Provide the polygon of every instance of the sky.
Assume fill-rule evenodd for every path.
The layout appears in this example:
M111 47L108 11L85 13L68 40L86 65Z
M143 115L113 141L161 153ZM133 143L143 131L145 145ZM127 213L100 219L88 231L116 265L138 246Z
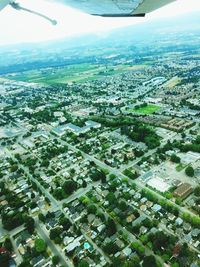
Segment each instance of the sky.
M164 7L149 14L144 18L106 18L91 16L63 5L53 2L45 0L18 0L17 2L23 6L39 12L52 18L57 20L58 24L56 26L52 26L49 22L41 18L22 11L17 11L8 6L0 12L0 45L28 42L38 42L57 39L80 34L92 32L99 33L110 30L114 28L151 21L159 18L166 17L176 16L180 14L193 12L200 10L200 0L178 0Z

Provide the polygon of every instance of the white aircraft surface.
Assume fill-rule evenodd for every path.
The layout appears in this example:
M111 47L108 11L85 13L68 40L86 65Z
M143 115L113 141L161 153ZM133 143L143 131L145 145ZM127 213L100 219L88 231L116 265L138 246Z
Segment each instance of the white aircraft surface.
M108 17L144 17L145 15L170 3L177 0L50 0L48 1L60 3L79 10L92 15ZM23 10L40 16L50 21L54 26L57 22L40 13L21 6L16 0L0 0L0 11L8 5L9 5L18 10Z

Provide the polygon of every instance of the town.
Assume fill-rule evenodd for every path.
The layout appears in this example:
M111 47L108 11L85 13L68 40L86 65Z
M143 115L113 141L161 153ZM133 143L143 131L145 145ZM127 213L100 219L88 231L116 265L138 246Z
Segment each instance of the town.
M137 48L137 58L133 56L135 50L115 47L106 50L94 48L84 53L77 48L71 49L76 56L76 62L71 62L71 57L66 53L62 60L69 60L69 65L52 66L42 64L34 69L27 61L31 52L26 52L26 60L18 53L18 67L2 67L0 79L0 211L0 267L8 266L31 267L69 266L86 267L98 266L131 267L200 267L200 89L199 48L197 35L193 35L194 42L190 48L188 39L180 41L178 51L172 51L174 43L168 44L168 38L162 46L158 43L156 56L154 44L148 46L148 52L143 48ZM62 56L57 54L54 63L60 61ZM20 61L25 62L24 70L20 69Z

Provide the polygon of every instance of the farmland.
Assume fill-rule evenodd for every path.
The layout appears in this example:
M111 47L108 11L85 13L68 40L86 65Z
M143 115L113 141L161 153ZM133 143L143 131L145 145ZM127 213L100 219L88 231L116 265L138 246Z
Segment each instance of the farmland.
M17 73L10 75L6 75L6 78L13 80L21 81L38 83L51 84L62 83L60 84L75 82L84 82L89 80L93 80L101 78L105 76L109 76L122 73L128 71L133 71L141 69L147 67L144 65L132 65L134 66L126 65L107 66L103 65L91 64L83 63L85 64L76 64L62 67L52 68L46 68L35 70L28 71Z

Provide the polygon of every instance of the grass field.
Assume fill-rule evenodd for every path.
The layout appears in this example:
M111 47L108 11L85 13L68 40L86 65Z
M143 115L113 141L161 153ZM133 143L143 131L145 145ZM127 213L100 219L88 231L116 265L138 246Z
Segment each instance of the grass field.
M147 105L146 107L142 107L137 109L130 109L129 112L132 112L142 114L151 114L160 109L160 107L155 105Z
M180 78L177 76L174 77L165 83L164 86L165 87L169 89L171 89L175 87L175 86L181 82L181 78Z
M48 84L62 83L79 82L83 82L97 79L101 78L105 76L109 76L122 73L127 71L131 71L141 69L147 67L144 65L140 65L130 66L126 65L108 66L89 64L79 64L73 65L63 67L55 68L48 68L37 70L28 71L14 75L8 75L4 77L13 80L29 82L41 83Z

